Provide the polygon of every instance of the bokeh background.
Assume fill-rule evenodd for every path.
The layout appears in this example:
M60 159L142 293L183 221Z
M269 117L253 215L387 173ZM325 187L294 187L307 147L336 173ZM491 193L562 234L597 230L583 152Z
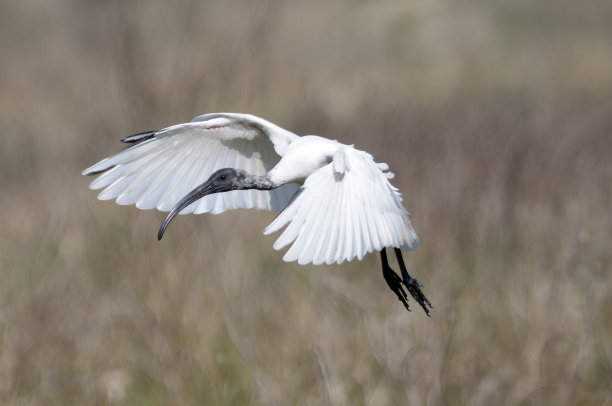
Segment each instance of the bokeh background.
M0 214L0 403L4 405L426 405L612 405L612 3L606 0L577 2L552 0L276 1L130 1L22 0L0 2ZM420 250L405 256L411 273L422 282L435 308L430 319L416 306L408 314L383 281L377 254L349 264L315 267L284 263L262 232L274 213L241 211L177 218L161 243L155 237L164 214L98 201L80 171L122 147L118 140L125 135L187 121L200 114L218 111L253 112L299 134L319 134L367 150L380 162L389 162L421 240Z

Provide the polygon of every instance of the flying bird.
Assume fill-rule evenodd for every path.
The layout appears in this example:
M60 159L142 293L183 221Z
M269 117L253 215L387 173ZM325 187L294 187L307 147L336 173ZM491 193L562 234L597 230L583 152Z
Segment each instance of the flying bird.
M299 136L268 121L250 114L228 113L215 113L198 116L190 122L128 136L120 141L133 145L84 170L82 175L99 175L90 185L90 189L103 189L97 198L101 200L115 199L119 205L135 204L137 208L169 211L157 234L160 240L172 219L179 213L217 213L239 208L276 211L280 214L264 230L265 235L284 230L272 246L277 250L290 246L283 259L288 262L297 260L299 264L329 264L362 259L366 254L376 251L380 252L383 276L389 287L409 311L407 291L429 316L431 304L422 291L423 285L408 274L400 251L416 250L418 238L411 224L409 214L403 206L400 192L388 182L393 176L387 164L375 162L370 154L340 142L313 135ZM400 270L398 275L389 264L385 248L393 248Z

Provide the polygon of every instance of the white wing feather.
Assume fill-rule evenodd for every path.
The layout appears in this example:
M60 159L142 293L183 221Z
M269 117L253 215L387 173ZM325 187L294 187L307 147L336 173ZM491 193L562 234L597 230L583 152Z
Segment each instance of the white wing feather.
M284 211L265 229L264 234L271 234L287 226L274 244L274 248L279 250L293 243L283 259L288 262L297 260L301 264L312 263L316 264L349 261L356 257L361 260L367 253L387 247L396 247L406 250L415 250L418 245L418 238L411 225L408 213L401 204L401 197L396 188L391 185L388 180L393 174L382 172L389 167L385 164L377 164L368 153L348 147L338 149L333 158L333 162L319 169L310 175Z
M231 113L218 113L198 117L191 122L172 126L156 132L154 137L141 142L102 161L83 171L84 175L104 172L90 184L90 189L104 189L97 197L102 200L115 199L118 204L127 205L133 204L142 209L156 208L162 211L168 211L183 197L197 186L206 181L213 172L219 169L229 167L245 170L253 175L263 175L277 164L288 144L299 137L255 116ZM183 210L180 214L191 213L218 213L235 208L253 208L280 212L286 205L298 186L293 183L270 191L248 190L233 191L206 196Z

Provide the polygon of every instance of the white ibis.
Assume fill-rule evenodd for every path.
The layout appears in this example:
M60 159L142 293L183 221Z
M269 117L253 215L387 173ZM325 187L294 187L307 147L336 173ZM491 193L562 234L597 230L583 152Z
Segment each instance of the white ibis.
M301 264L341 263L356 258L360 260L369 252L380 251L383 275L388 285L409 311L408 298L405 288L429 316L431 304L420 289L424 286L408 274L400 250L412 251L418 247L418 238L411 225L409 214L402 205L401 194L388 182L393 175L386 164L376 163L370 154L332 140L316 136L299 136L261 118L249 114L216 113L199 116L190 122L128 136L120 141L134 145L86 169L84 175L101 175L89 185L91 189L104 189L97 197L102 200L114 199L121 205L135 204L140 209L156 209L170 212L159 229L158 240L162 237L169 223L177 214L210 212L214 214L237 208L251 208L276 211L280 213L265 230L264 234L274 233L286 227L273 246L277 251L291 244L283 259L288 262L297 260ZM388 264L386 247L394 248L401 273L401 277Z

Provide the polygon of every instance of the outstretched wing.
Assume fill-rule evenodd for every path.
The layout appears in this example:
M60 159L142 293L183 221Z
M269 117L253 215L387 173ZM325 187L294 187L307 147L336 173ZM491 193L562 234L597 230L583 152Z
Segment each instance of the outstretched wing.
M263 175L278 163L287 146L298 136L258 117L250 115L233 113L217 113L200 116L189 123L175 125L161 130L138 134L126 138L121 141L137 144L101 161L84 171L84 175L102 174L90 184L90 189L104 189L97 197L102 200L116 199L117 204L128 205L133 204L142 209L156 208L162 211L168 211L184 196L207 179L216 170L228 167L244 170L255 175ZM294 184L288 184L271 191L239 190L207 196L183 210L182 213L218 213L235 208L251 208L280 211L286 206L298 187Z
M294 242L283 259L288 262L296 260L301 264L312 263L316 264L349 261L356 257L361 260L365 254L386 247L396 247L407 250L415 250L418 245L418 239L411 225L408 213L401 204L401 196L388 180L393 174L382 172L389 167L385 164L377 164L368 153L345 146L335 153L332 162L312 173L283 212L264 230L265 235L273 233L288 225L274 244L274 248L279 250Z

